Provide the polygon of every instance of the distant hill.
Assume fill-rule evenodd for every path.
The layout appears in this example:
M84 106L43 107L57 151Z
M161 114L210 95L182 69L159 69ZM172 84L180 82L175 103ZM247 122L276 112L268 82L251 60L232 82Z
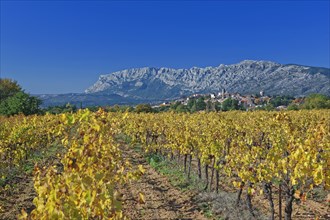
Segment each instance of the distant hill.
M132 105L145 102L148 102L148 100L139 100L130 98L126 98L115 94L94 94L74 93L71 93L67 94L62 94L54 95L56 94L35 95L40 98L43 102L41 106L44 107L50 106L63 105L69 103L80 107L81 104L83 107L94 106L101 106L118 104L121 105Z
M290 64L283 65L278 63L267 61L261 61L245 60L239 63L230 65L222 64L216 67L207 67L203 68L195 67L188 69L157 68L149 67L128 69L100 76L97 82L85 91L85 94L73 94L50 96L43 96L45 105L64 102L76 103L81 101L86 103L103 105L108 104L134 104L144 102L154 102L173 99L197 93L213 93L221 91L223 89L231 93L237 92L243 94L253 94L258 93L262 90L268 95L280 95L303 96L313 93L318 93L330 95L330 68L304 66L300 65Z

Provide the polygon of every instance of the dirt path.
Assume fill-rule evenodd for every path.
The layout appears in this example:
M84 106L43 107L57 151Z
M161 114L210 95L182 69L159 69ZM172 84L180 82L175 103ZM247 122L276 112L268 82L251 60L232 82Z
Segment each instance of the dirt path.
M33 180L31 176L23 175L19 176L12 180L12 185L17 185L15 188L8 190L4 193L0 193L0 208L1 206L0 215L0 219L9 220L13 219L17 219L17 214L18 216L23 208L29 213L34 207L32 202L36 194L33 185Z
M158 173L151 167L147 163L145 159L141 154L137 153L130 149L125 149L125 157L131 158L131 163L134 165L142 164L146 172L139 180L125 186L121 190L124 195L123 200L123 211L126 216L131 219L146 219L150 220L153 219L157 220L164 219L207 219L199 212L197 205L193 203L194 194L190 192L183 192L175 188L171 185L166 177ZM141 205L138 201L138 195L141 191L145 196L146 203Z

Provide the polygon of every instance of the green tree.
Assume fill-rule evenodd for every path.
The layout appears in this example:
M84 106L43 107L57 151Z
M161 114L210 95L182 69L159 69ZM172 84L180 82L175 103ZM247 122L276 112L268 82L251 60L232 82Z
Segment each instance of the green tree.
M190 112L193 113L197 111L196 103L194 103L190 109Z
M193 98L189 98L187 105L187 108L191 110L193 106L196 102L197 101Z
M299 110L299 106L297 104L293 103L292 103L288 105L287 110Z
M265 105L263 110L270 111L271 111L275 110L275 106L274 108L273 104L269 103L266 105Z
M35 97L29 95L24 92L21 87L16 81L9 79L0 79L0 114L10 116L8 115L12 115L22 113L26 115L40 113L40 111L39 107L41 103L41 100Z
M160 106L156 108L153 109L153 112L166 112L170 110L170 106L164 105L165 106Z
M179 104L176 108L176 112L188 112L189 111L187 107L185 105L181 104Z
M148 113L153 112L153 110L150 104L140 104L135 107L135 112L139 113L144 112Z
M216 102L215 105L215 110L217 111L221 111L222 107L222 104L220 102Z
M26 115L36 114L40 112L39 105L40 107L41 101L41 100L35 97L29 95L21 91L6 99L0 103L0 114L7 115L7 116L22 113Z
M320 94L311 94L305 98L304 102L301 107L304 109L329 109L330 107L330 99L328 96Z
M1 79L0 77L0 102L1 102L10 97L21 91L22 91L22 89L19 84L15 81L10 79L5 79L7 78Z
M176 102L171 104L170 107L170 109L176 110L177 108L181 103L182 102L177 101Z
M271 104L275 107L277 107L283 105L288 106L294 99L294 97L290 96L275 96L277 97L273 97L270 101Z
M203 98L201 97L200 99L199 97L196 101L196 111L201 111L206 109L206 103L205 103Z
M239 105L239 104L238 100L230 98L226 99L222 104L222 110L225 111L235 110L239 110L242 108Z

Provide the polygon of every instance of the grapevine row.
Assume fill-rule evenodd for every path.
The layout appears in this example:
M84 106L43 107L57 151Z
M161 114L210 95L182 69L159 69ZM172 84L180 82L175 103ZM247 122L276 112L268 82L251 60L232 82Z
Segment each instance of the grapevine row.
M283 189L285 200L285 219L291 219L293 197L298 193L302 200L306 199L306 194L316 186L320 186L329 189L330 183L330 140L329 127L330 115L328 111L301 111L299 112L282 112L278 113L266 112L235 112L223 113L175 114L171 113L159 114L127 114L125 124L124 131L136 141L143 143L146 151L165 152L171 156L176 155L184 157L185 170L188 162L188 177L190 173L191 161L194 156L198 162L198 174L201 178L202 170L201 166L205 167L205 176L208 175L207 169L212 168L211 182L207 176L205 190L211 184L215 173L216 179L216 191L220 190L218 184L220 175L234 179L233 184L238 190L237 204L239 204L240 196L245 187L247 191L247 203L252 212L251 196L257 191L263 191L270 204L270 216L273 220L275 213L272 192L273 186ZM281 209L278 213L281 217Z

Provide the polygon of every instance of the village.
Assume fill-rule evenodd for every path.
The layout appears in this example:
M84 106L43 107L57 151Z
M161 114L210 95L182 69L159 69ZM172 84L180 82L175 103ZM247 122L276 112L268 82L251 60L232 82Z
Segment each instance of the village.
M270 96L266 95L264 91L260 91L259 94L243 95L236 93L230 93L223 89L222 88L221 92L216 93L198 94L194 94L190 96L163 103L159 105L154 105L153 108L169 108L180 105L187 106L194 101L201 100L205 103L205 109L198 109L201 110L225 110L224 105L235 105L229 110L260 110L270 108L273 110L286 110L290 104L294 104L296 106L300 105L303 101L303 98L296 98L289 96Z

